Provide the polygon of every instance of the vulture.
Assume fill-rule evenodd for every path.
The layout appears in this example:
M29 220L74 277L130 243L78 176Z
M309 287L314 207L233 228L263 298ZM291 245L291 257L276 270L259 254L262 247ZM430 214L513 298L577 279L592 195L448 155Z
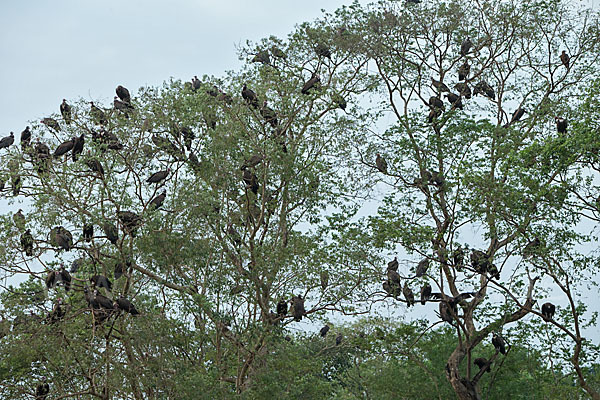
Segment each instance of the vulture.
M278 125L278 121L276 112L267 105L267 101L265 100L261 109L260 108L260 113L263 117L267 123L269 123L275 129Z
M123 275L125 268L124 264L122 262L118 261L117 261L114 266L114 279L117 280Z
M338 346L342 343L343 337L344 336L340 333L339 332L335 339L336 346Z
M65 286L65 290L68 291L70 288L71 280L71 276L68 271L65 270L64 266L60 266L62 267L58 270L49 272L46 277L45 282L47 289L50 289L55 287L61 283Z
M490 367L489 363L488 365L488 360L484 358L477 358L474 360L474 364L478 366L480 370L484 369L484 371L488 373L491 372Z
M412 291L406 282L405 283L402 289L402 292L407 302L407 306L409 307L414 305L415 303L414 295Z
M453 93L449 92L446 96L446 97L452 106L457 109L463 109L463 106L462 102L461 97Z
M294 295L291 300L291 309L292 317L293 315L295 321L301 321L301 320L305 313L306 312L304 306L304 299L300 296L296 296Z
M504 338L500 335L495 332L493 334L492 343L496 350L500 352L500 353L504 355L506 354L506 350Z
M94 120L96 124L105 125L107 122L106 116L104 112L92 102L90 102L90 114L91 116Z
M184 144L188 151L191 151L192 142L195 138L195 135L193 131L188 127L181 127L181 132L183 136L184 142Z
M130 234L134 238L137 229L142 221L141 217L137 214L130 211L118 211L117 216L119 220L122 224L126 232Z
M421 289L420 296L421 294L421 299L420 301L422 305L425 305L426 301L430 299L431 298L432 288L430 285L431 284L426 283Z
M325 291L328 285L329 279L329 275L328 271L321 271L320 274L320 284L323 291Z
M432 108L429 113L428 116L428 121L429 123L433 123L433 121L439 117L442 113L441 109L436 108Z
M398 269L399 264L396 256L392 261L388 262L387 267L388 270L392 270L397 271Z
M201 85L201 81L196 77L198 76L194 76L194 78L192 78L192 89L195 91L199 89L200 89Z
M473 44L472 43L469 37L467 37L461 44L461 48L460 50L461 56L466 56L469 52Z
M44 400L46 399L49 392L49 385L44 378L43 382L38 383L36 387L35 394L35 400Z
M525 247L522 252L524 258L528 258L535 254L540 248L541 244L541 243L540 239L536 237L528 243Z
M439 313L442 320L451 324L452 325L454 320L454 316L458 316L458 310L456 306L456 304L452 304L452 305L447 302L443 300L439 302Z
M10 131L10 135L0 139L0 149L7 148L14 143L14 133Z
M62 304L62 298L58 298L55 303L53 307L53 309L49 314L46 320L51 324L56 322L60 320L64 317L65 313L61 306Z
M29 146L31 138L31 134L30 127L28 126L26 126L25 131L24 129L21 133L21 138L20 140L22 149L24 149L28 146Z
M506 127L507 127L513 123L519 121L522 117L526 111L526 110L520 107L513 112L511 119L505 126Z
M325 337L330 329L329 325L326 325L320 329L320 335L321 337Z
M264 157L261 155L254 154L250 158L246 159L240 168L243 172L246 168L252 168L259 164L263 161Z
M126 103L130 103L131 99L130 94L127 88L123 87L122 85L118 85L116 89L116 93L119 99Z
M61 226L53 228L50 232L50 244L55 247L59 247L65 250L69 251L72 246L73 242L73 238L71 232Z
M547 302L542 305L541 310L543 320L547 322L552 320L555 313L555 305L549 302Z
M331 53L330 49L326 45L322 43L318 43L315 48L315 50L316 54L320 57L325 57L331 59Z
M464 265L464 256L465 254L463 249L460 246L453 252L452 257L452 261L455 268L459 271L461 270Z
M470 258L472 267L479 273L482 274L488 271L488 269L491 263L488 256L485 252L478 250L472 250Z
M269 55L268 51L264 50L262 50L253 57L251 61L252 63L256 63L256 62L264 64L271 64L270 56Z
M399 287L401 282L401 278L399 274L395 270L389 269L387 271L387 277L390 285L394 286Z
M138 310L135 307L129 300L122 296L120 296L114 304L115 309L119 309L127 312L134 316L139 314Z
M428 269L429 265L429 260L430 259L426 258L424 259L418 263L416 270L416 277L421 277L425 275Z
M437 171L432 171L431 174L431 181L437 186L441 186L444 184L445 180L443 174Z
M438 90L442 92L449 92L449 89L443 82L435 80L432 76L431 80L433 86Z
M165 179L168 175L170 171L169 167L168 169L156 172L149 177L146 181L148 183L158 183Z
M74 145L74 139L71 139L71 140L61 143L56 149L54 153L54 158L58 158L72 150Z
M459 68L458 73L458 77L459 81L462 81L467 79L470 72L470 64L465 59L465 61Z
M429 100L429 106L433 108L438 108L443 110L444 108L444 104L441 99L437 96L431 96Z
M108 239L111 243L116 245L116 244L118 240L118 231L116 226L111 223L107 221L103 225L103 230Z
M164 191L158 195L153 199L151 200L149 204L149 208L153 209L157 209L161 207L166 198L166 191Z
M104 177L104 170L102 164L97 159L93 158L86 161L86 165L89 167L92 172L99 173L100 177Z
M71 273L77 273L82 265L85 263L85 259L83 258L78 258L80 259L76 259L72 262L71 267L69 271Z
M73 139L72 158L74 162L76 162L78 157L83 151L85 139L85 135L83 133L78 137L74 137Z
M280 300L277 305L276 307L277 315L278 317L282 318L286 316L288 312L288 306L286 301L284 300Z
M109 310L113 310L114 308L113 304L108 297L105 296L99 293L97 289L95 290L94 291L94 297L96 302L100 308L103 308Z
M570 59L569 55L567 54L565 50L563 50L561 54L560 59L563 65L568 69L569 69Z
M33 250L34 240L32 235L31 234L30 229L27 229L22 235L20 239L21 247L22 245L22 250L26 255L30 257L33 256Z
M19 175L13 175L11 178L11 187L13 196L18 196L22 185L21 178Z
M88 305L89 306L93 308L98 308L98 304L95 299L94 295L90 291L88 286L86 285L83 290L84 294L84 297Z
M276 46L274 44L271 48L271 52L273 55L274 56L278 58L285 58L286 56L284 52L279 48Z
M245 183L247 189L249 189L255 194L259 193L258 192L259 185L258 184L256 175L246 168L243 172L243 179Z
M345 110L347 106L347 101L340 95L336 93L337 94L332 95L331 98L334 105L338 108Z
M26 222L25 217L22 213L22 209L19 209L12 217L16 227L21 231L25 228Z
M381 172L385 174L387 174L387 163L385 159L379 154L381 153L377 153L375 162L376 164L376 168Z
M100 287L103 287L110 292L112 289L112 284L110 280L105 276L101 275L93 275L89 280L93 287L96 289Z
M491 100L495 100L495 93L494 89L485 81L483 80L476 84L473 93L473 95L482 94L491 99Z
M243 99L249 104L255 108L259 108L259 102L258 98L256 94L253 90L249 89L245 83L244 85L241 94Z
M567 123L566 119L556 116L555 119L556 124L558 133L566 134L567 132ZM0 143L1 145L1 140Z
M303 86L301 90L302 95L303 94L308 94L311 89L316 88L321 85L320 84L320 78L318 74L314 73L313 73L311 77Z
M460 96L461 96L467 99L469 99L472 97L472 93L470 87L466 84L468 83L460 82L453 87L459 92Z
M117 96L114 96L113 104L115 109L124 113L125 117L128 118L129 114L130 111L135 109L134 108L131 104L125 102L118 99Z
M58 122L52 118L48 117L45 118L40 121L45 125L54 130L57 132L61 131L60 130L60 126Z
M72 117L71 112L71 107L66 101L66 99L63 99L61 104L60 107L60 111L62 116L65 123L69 125L70 124L72 119L70 118Z

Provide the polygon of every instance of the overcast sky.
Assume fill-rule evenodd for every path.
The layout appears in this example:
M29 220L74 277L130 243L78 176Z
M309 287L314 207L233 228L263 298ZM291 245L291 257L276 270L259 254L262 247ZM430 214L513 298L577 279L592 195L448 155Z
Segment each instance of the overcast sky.
M239 65L235 47L249 39L254 41L273 35L284 38L299 23L320 17L322 9L332 11L344 4L350 4L352 0L306 0L302 1L278 0L245 1L241 0L119 0L85 1L78 0L30 1L0 0L0 137L14 130L17 140L28 120L37 119L57 110L62 98L73 99L79 97L99 99L106 103L112 102L115 87L120 83L133 91L141 86L157 86L171 77L187 80L194 75L220 75L227 70L236 69Z

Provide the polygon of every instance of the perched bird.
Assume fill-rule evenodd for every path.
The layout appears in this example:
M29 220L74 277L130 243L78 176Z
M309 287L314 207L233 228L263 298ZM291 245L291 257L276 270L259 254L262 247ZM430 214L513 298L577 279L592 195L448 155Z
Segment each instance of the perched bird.
M113 304L109 298L99 293L97 289L95 289L93 294L96 302L100 308L103 308L108 310L112 310L115 308Z
M114 96L113 103L114 108L119 111L123 112L126 118L129 118L129 113L135 108L130 104L125 102L118 99L117 96Z
M49 314L46 319L48 323L52 324L59 321L64 317L65 313L61 306L63 301L62 302L62 298L58 298L54 304L53 309Z
M24 149L28 147L30 145L31 135L30 127L28 126L26 126L25 131L24 129L21 133L21 138L20 140L22 149Z
M376 164L376 168L381 172L385 174L387 174L387 163L385 159L379 154L381 153L377 153L375 162Z
M340 333L339 332L335 339L336 346L338 346L342 343L343 337L344 336Z
M320 284L323 291L325 291L328 285L329 279L329 275L328 271L324 270L320 272Z
M504 339L501 335L494 332L493 334L492 343L496 350L500 352L501 354L505 355L506 353L506 347Z
M29 257L33 256L33 251L34 239L30 231L30 229L28 229L21 235L20 242L22 247L22 251Z
M181 132L184 140L184 144L188 151L191 151L192 143L192 142L195 138L195 135L191 128L185 126L181 128Z
M399 287L401 283L401 278L399 274L395 270L389 269L388 269L386 274L390 285L394 286Z
M431 123L438 118L442 114L442 110L438 108L432 108L429 113L428 116L428 122Z
M296 296L294 295L291 300L291 309L292 317L293 315L295 321L300 321L305 314L306 312L304 306L304 299L300 296Z
M57 132L61 131L60 130L60 126L58 122L52 118L48 117L45 118L41 120L41 124L42 123Z
M251 158L246 159L240 168L240 170L244 170L247 168L252 168L256 166L262 162L264 158L262 155L256 154L249 157Z
M60 266L62 267L58 270L49 272L46 277L45 282L47 289L53 288L60 284L64 285L66 291L70 290L71 278L69 272L65 270L64 266Z
M89 278L90 284L91 283L93 288L98 288L102 287L109 291L109 293L112 289L112 284L110 280L105 276L101 275L93 275L93 276Z
M118 231L116 226L110 222L106 221L103 225L103 230L108 239L111 243L116 245L118 241Z
M20 209L15 213L13 215L13 223L14 221L16 227L21 231L23 231L25 227L26 223L26 221L25 217L22 212L22 209Z
M20 192L20 190L22 186L22 181L20 175L16 174L12 174L14 175L11 175L11 187L13 196L18 196Z
M258 182L256 175L246 168L243 172L243 181L245 182L246 188L251 190L254 194L257 194L258 192L259 187Z
M441 99L437 96L431 96L429 100L429 106L433 108L438 108L443 110L445 108L444 105L444 104Z
M71 123L72 117L71 111L71 107L66 101L66 99L63 99L61 104L60 107L60 111L62 116L65 123L69 125Z
M118 85L116 89L116 93L119 98L120 99L124 102L126 103L130 103L131 101L130 93L127 88L124 87L120 85Z
M442 92L449 92L449 89L443 82L435 80L432 76L431 80L433 86L438 90Z
M407 307L413 306L415 302L414 295L412 291L406 282L405 283L402 289L403 294L407 302Z
M556 116L555 119L556 124L558 133L566 134L567 132L567 123L566 119Z
M54 158L58 158L72 150L74 145L74 139L71 139L71 140L61 143L56 149L54 153Z
M148 183L158 183L165 179L168 175L170 171L169 167L168 169L156 172L149 177L146 181Z
M94 102L90 102L90 114L91 116L94 120L96 124L104 125L108 122L105 115L104 111L95 105Z
M452 306L446 301L442 300L439 304L439 313L442 320L451 324L452 325L454 320L454 316L458 316L458 310L456 306L457 305Z
M463 105L462 102L461 97L453 93L449 92L446 96L446 97L452 106L457 109L463 109Z
M525 247L522 252L524 258L528 258L535 254L540 248L541 244L540 238L536 237L528 243Z
M495 100L495 93L494 89L485 81L483 80L476 84L474 88L473 95L482 94L489 98L493 100Z
M243 99L254 108L258 108L259 106L259 102L258 97L254 91L248 88L246 84L244 84L241 94Z
M277 314L278 317L282 318L286 316L288 312L288 306L286 301L284 300L280 300L278 303L276 308Z
M286 57L285 53L278 47L274 45L271 48L271 52L275 57L280 58L282 59Z
M459 81L462 81L467 79L470 72L470 65L466 59L463 64L459 67L458 73L458 77Z
M67 251L69 251L73 244L73 237L70 231L61 226L57 226L52 229L49 236L50 242L52 246L61 248Z
M113 303L114 308L122 310L128 312L132 315L134 316L139 314L138 310L135 307L129 300L122 296L120 296L114 304Z
M416 277L421 277L425 275L429 267L429 259L427 258L425 258L418 263L416 270Z
M104 170L102 164L97 159L93 158L86 161L86 165L90 168L91 171L99 174L102 179L104 176Z
M555 309L556 309L555 305L549 302L547 302L542 305L541 310L543 320L547 322L552 320L555 313Z
M331 99L334 105L338 108L345 110L347 106L347 102L340 94L334 93L331 97Z
M473 44L472 43L469 37L467 37L461 44L461 48L460 50L461 56L466 56L469 52Z
M560 56L560 59L563 65L568 69L569 69L570 59L569 55L567 54L565 50L563 50Z
M78 137L74 137L73 139L72 158L74 162L76 162L78 157L83 151L85 140L85 136L83 133Z
M315 50L316 54L320 57L325 57L331 59L331 52L329 48L329 47L322 43L318 43L315 48Z
M474 360L474 364L478 366L480 370L484 369L484 371L488 373L491 372L490 365L488 364L488 360L484 358L477 358Z
M466 98L464 99L469 99L472 97L472 93L470 88L467 83L463 82L458 82L454 87L459 93L460 96Z
M0 149L7 148L14 143L14 133L12 132L10 132L9 136L3 137L5 138L0 139Z
M271 62L270 57L268 51L264 50L261 50L263 51L259 51L252 59L251 62L256 63L256 62L269 65Z
M320 335L321 337L325 337L330 329L329 325L326 325L320 329Z
M263 105L260 109L260 113L263 117L267 123L269 123L275 129L278 125L278 121L276 112L267 105L266 99L263 103Z
M119 220L123 226L125 232L129 233L134 238L137 230L143 219L137 214L130 211L118 211L117 216Z
M72 263L69 272L73 274L78 272L81 267L85 263L85 259L83 258L77 258L79 259L75 259Z
M195 91L199 89L200 89L201 85L201 81L196 77L198 76L194 76L192 79L192 89Z
M398 269L399 264L396 256L392 261L388 262L387 267L388 270L392 270L397 271Z
M519 121L522 117L526 111L526 110L520 107L513 112L511 119L505 126L506 127L507 127L513 123Z
M150 209L157 209L161 207L166 198L166 190L165 190L150 201L149 206Z
M35 392L35 400L46 400L47 396L49 393L49 384L45 381L44 377L43 381L37 384Z
M431 298L432 288L430 285L431 284L426 283L421 289L420 296L421 294L421 300L420 300L422 305L425 305L426 301L430 299Z
M302 94L308 94L310 90L314 88L317 89L320 85L320 78L318 74L314 73L313 73L310 79L306 82L305 83L302 88L301 91Z

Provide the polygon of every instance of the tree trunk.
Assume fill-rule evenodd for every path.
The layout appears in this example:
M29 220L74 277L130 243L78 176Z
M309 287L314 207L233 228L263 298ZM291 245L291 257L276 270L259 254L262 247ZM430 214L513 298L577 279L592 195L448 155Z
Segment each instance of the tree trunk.
M446 375L448 380L452 386L457 396L461 400L481 400L481 396L479 394L476 386L472 382L465 378L461 378L459 372L459 366L460 362L464 357L464 351L459 345L451 355L446 366Z

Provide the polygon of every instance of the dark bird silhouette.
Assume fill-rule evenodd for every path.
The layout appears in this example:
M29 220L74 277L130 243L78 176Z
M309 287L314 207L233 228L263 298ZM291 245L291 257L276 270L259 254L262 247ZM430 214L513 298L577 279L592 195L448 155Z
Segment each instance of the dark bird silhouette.
M414 305L415 303L414 294L406 282L405 283L402 289L402 292L407 302L407 306L409 307Z
M96 173L100 175L100 177L104 177L104 170L102 164L97 159L93 158L86 161L86 165L90 168L91 171Z
M429 267L429 259L427 258L425 258L418 263L416 270L416 277L421 277L425 275Z
M541 246L541 242L539 238L537 237L536 237L528 243L525 247L522 252L524 258L528 258L538 252Z
M347 106L347 101L339 94L336 93L331 96L331 97L333 104L338 108L345 110Z
M195 138L195 133L188 127L185 126L181 128L182 137L183 135L184 144L188 151L191 151L192 143L192 142Z
M392 261L388 262L387 267L388 270L392 270L397 271L398 269L399 264L396 256Z
M443 110L445 108L444 105L443 101L437 96L431 96L429 100L429 106L433 108L438 108Z
M254 108L258 108L259 106L259 102L258 97L254 91L248 88L246 84L244 84L241 94L243 99Z
M274 45L271 48L271 52L275 57L280 58L282 59L286 57L285 53L278 47Z
M122 262L118 261L117 261L114 266L114 279L117 280L123 275L125 270L125 266Z
M513 112L511 119L505 126L506 127L507 127L515 122L519 121L522 117L526 111L526 110L520 107Z
M492 343L496 350L500 352L501 354L505 355L506 353L506 347L504 338L500 335L495 332L493 334Z
M43 382L38 383L36 387L35 394L35 400L46 400L47 396L49 393L50 387L49 389L49 385L44 378Z
M240 168L243 172L246 168L252 168L256 166L262 162L264 158L262 155L255 154L250 157L250 158L246 159Z
M75 259L72 263L69 272L73 274L78 272L85 262L85 259L83 258L77 258L79 259Z
M65 269L64 265L61 264L61 266L59 270L60 279L63 283L66 291L69 291L72 279L72 278L69 272Z
M131 98L130 93L127 88L124 87L120 85L118 85L116 89L116 93L119 98L120 99L124 102L127 103L131 103Z
M340 333L339 332L335 339L336 346L338 346L342 343L343 339L343 335Z
M459 93L461 97L466 98L464 99L469 99L472 97L472 93L470 88L467 83L463 82L458 82L454 87Z
M57 226L52 229L49 236L50 242L52 246L61 248L67 251L69 251L72 246L73 242L73 238L71 232L61 226Z
M461 97L455 94L450 92L451 93L446 94L446 97L452 106L457 109L463 109L463 105L462 102Z
M62 116L65 123L69 125L71 123L72 119L71 107L66 101L66 99L63 99L61 104L60 107L60 111Z
M0 139L0 149L7 148L14 143L14 133L12 132L10 132L9 136L3 137L5 138Z
M543 320L547 322L552 320L555 313L555 309L556 309L555 305L549 302L547 302L542 305L541 310Z
M158 183L165 179L168 175L170 171L169 167L165 170L159 171L151 175L146 181L148 183Z
M113 310L114 308L113 302L107 297L99 293L97 289L95 290L94 291L94 296L95 300L100 308L103 308L107 310Z
M192 89L195 91L199 89L200 89L201 85L201 81L196 77L198 76L194 76L192 79Z
M425 305L426 301L427 301L431 298L432 288L430 285L431 284L426 283L421 289L420 296L421 296L421 300L420 300L422 305Z
M485 81L483 80L476 84L474 88L473 95L482 94L492 100L495 100L495 93L494 89Z
M302 317L305 315L304 300L301 296L296 296L294 295L291 300L291 309L292 317L293 315L295 321L301 321Z
M461 56L466 56L469 52L473 44L472 43L469 37L467 37L461 44L461 48L460 50Z
M376 163L376 168L381 172L385 174L387 174L387 163L385 159L379 154L381 153L377 153L376 156L375 165Z
M320 335L321 337L325 337L329 331L330 329L329 325L326 325L320 329Z
M116 245L118 241L118 231L116 226L111 223L107 221L103 225L103 230L108 239L111 243Z
M15 213L13 215L13 223L14 221L16 227L21 231L23 231L25 227L26 223L26 221L25 217L22 212L22 209L20 209Z
M329 275L328 271L325 270L320 272L320 284L323 291L327 288L329 280Z
M137 214L130 211L118 211L117 216L119 220L122 224L125 232L129 233L134 238L137 229L142 221L141 217Z
M474 360L474 364L478 366L480 370L484 369L484 371L488 373L491 372L490 365L488 364L488 360L484 358L477 358Z
M566 134L567 132L567 123L566 119L557 116L555 119L556 124L558 133Z
M563 65L568 69L569 69L570 63L570 58L568 54L567 54L565 50L563 50L560 56L560 59Z
M98 288L102 287L109 291L109 293L112 289L112 284L110 280L105 276L101 275L93 275L93 276L89 278L90 283L92 284L93 288Z
M29 146L30 145L31 135L30 127L26 125L25 131L24 129L21 133L21 138L20 140L21 146L23 150Z
M92 118L96 124L104 125L108 122L106 118L104 111L95 105L94 102L90 102L90 114Z
M386 274L390 285L394 286L399 287L401 283L401 278L399 274L395 270L389 269L388 269Z
M41 122L48 127L58 132L60 131L60 126L58 122L52 118L48 117L45 118L41 120Z
M301 90L302 95L303 94L308 94L310 90L314 88L317 89L320 85L320 78L318 74L314 73L313 73L311 77L303 86Z
M261 51L260 51L252 58L251 62L256 63L260 63L268 65L271 64L270 56L269 55L268 51L264 50Z
M135 307L129 300L122 296L120 296L114 304L114 307L129 313L134 316L139 315L138 311Z
M18 196L20 192L21 186L22 188L22 183L20 175L16 174L12 174L14 175L11 175L11 187L13 196Z
M428 116L428 122L431 123L440 116L441 116L442 112L442 110L438 108L432 108L429 113Z
M64 285L65 290L69 291L71 282L71 277L69 273L65 269L63 265L59 270L54 271L50 271L45 278L45 282L47 289L53 288L60 284Z
M114 96L113 104L115 109L124 113L125 118L129 118L129 113L135 108L130 104L125 102L118 99L117 96Z
M62 298L58 298L54 304L52 311L49 314L46 319L46 321L50 324L56 323L57 322L63 319L65 312L62 308Z
M458 73L458 77L459 81L463 81L467 79L470 72L470 65L466 59L463 64L459 67Z
M22 251L29 257L33 256L33 251L34 239L30 231L30 229L28 229L21 235L20 242L22 247Z
M432 84L436 89L442 92L449 92L449 89L443 82L435 80L434 78L431 78Z
M259 187L257 178L255 174L253 173L248 169L244 169L243 174L243 180L245 183L247 189L250 189L253 193L257 194L258 192Z
M56 149L54 153L54 158L58 158L72 150L74 145L74 139L71 139L71 140L61 143Z
M442 300L439 304L439 313L442 320L451 324L452 325L454 320L454 316L458 316L458 310L455 304L451 305L446 301Z
M322 43L318 43L315 48L316 53L319 57L323 57L331 59L331 52L329 48L329 47Z
M161 207L164 202L166 198L166 191L164 191L158 195L153 199L150 201L149 206L150 209L157 209Z
M288 306L286 301L284 300L280 300L277 305L276 307L277 315L278 317L282 318L286 316L288 312Z
M78 137L74 137L73 139L72 158L74 162L76 162L78 158L78 157L83 151L85 140L85 136L83 133Z

